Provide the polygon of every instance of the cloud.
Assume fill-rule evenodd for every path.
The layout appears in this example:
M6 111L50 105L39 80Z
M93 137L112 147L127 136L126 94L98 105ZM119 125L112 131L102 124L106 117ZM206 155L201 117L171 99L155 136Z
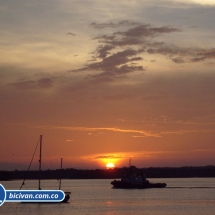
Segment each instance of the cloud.
M157 43L147 43L144 48L146 49L147 53L152 54L160 54L173 56L176 55L183 55L189 53L187 52L191 53L191 50L187 50L187 48L182 48L175 45L169 44L163 43L165 42L159 42L161 43L155 42Z
M20 90L24 90L40 88L47 89L53 87L53 79L55 78L42 78L38 80L36 81L37 80L32 81L34 80L27 80L19 81L7 84L7 85L17 89Z
M20 81L12 83L6 84L9 86L11 86L17 89L22 90L30 89L35 87L35 83L36 83L35 81L27 80L25 81Z
M49 78L43 78L37 81L37 85L42 88L51 88L53 85L53 79Z
M113 53L108 56L107 55L109 49L110 51L112 47L107 47L98 49L98 58L101 58L101 61L89 64L85 67L78 70L73 71L73 72L77 72L87 70L93 71L97 71L100 73L90 75L86 78L90 81L104 82L111 81L118 77L121 77L129 73L131 73L135 71L144 71L145 69L140 64L139 66L131 65L134 62L143 60L143 58L135 55L139 54L137 53L139 52L133 49L127 49Z
M141 66L134 66L122 65L124 66L116 67L105 68L105 71L101 73L94 75L89 76L88 78L93 79L98 81L99 80L112 80L118 76L121 76L126 74L131 73L135 71L144 71L144 68Z
M132 56L136 56L137 53L138 52L132 49L126 49L128 50L121 51L113 54L107 57L103 58L101 62L89 64L87 67L88 70L99 70L104 71L98 74L90 76L91 78L104 77L104 76L109 77L114 77L123 75L129 73L139 70L143 71L145 69L141 66L135 66L129 65L126 63L128 63L136 61L140 61L143 59L140 57L134 57Z
M145 138L145 136L140 136L134 135L131 137L136 138Z
M129 62L132 62L138 60L142 60L141 58L135 59L137 58L130 58L128 57L136 56L137 53L138 52L132 49L126 49L126 50L115 53L107 57L103 58L101 62L90 64L88 65L88 69L99 69L103 70L112 68L116 68L117 66L125 64Z
M194 62L198 62L203 61L209 59L215 59L215 49L210 49L212 50L206 50L198 53L198 57L192 59L191 61Z
M99 41L99 43L108 44L109 46L110 47L115 48L118 46L122 47L124 46L141 45L146 44L148 40L158 36L164 34L172 33L181 31L181 29L168 26L158 27L153 27L149 24L142 24L138 23L136 26L124 31L118 31L114 32L110 35L101 35L94 38L95 39Z
M215 122L202 122L188 121L176 121L176 123L186 125L191 125L206 126L215 125ZM212 118L211 115L210 118Z
M76 34L71 32L68 32L67 35L74 36L76 36Z
M178 28L174 28L169 26L157 27L153 27L149 24L143 24L136 26L127 30L128 31L120 31L115 33L115 34L120 35L127 37L154 37L159 35L160 34L171 33L175 32L179 32L182 31Z
M130 133L132 134L137 133L145 136L146 137L159 137L161 136L157 133L150 132L142 130L124 129L113 127L73 127L55 126L35 126L36 128L51 129L68 130L78 131L85 132L105 131L117 132L122 133Z
M185 0L180 0L181 2L186 3L198 4L203 5L215 5L214 1L212 0L203 0L205 1L197 0L187 0L189 1Z
M138 37L130 37L120 36L120 37L116 35L101 35L94 38L94 39L99 41L99 43L107 44L113 48L122 47L137 45L141 45L145 44L146 40L146 38Z
M93 159L118 159L125 158L125 155L101 155L93 157Z
M133 47L139 45L143 46L146 42L146 37L152 38L160 34L176 32L181 30L176 28L166 26L162 27L152 27L148 24L143 24L136 22L125 20L117 23L100 23L102 24L95 23L91 23L92 27L97 29L110 28L127 27L131 27L127 30L123 31L118 31L114 32L110 35L101 35L94 38L93 39L98 41L100 45L96 49L92 58L94 62L89 64L89 63L84 67L77 70L71 70L74 72L89 71L93 72L97 71L96 74L91 74L86 78L90 81L97 82L97 83L111 81L115 80L118 77L125 77L126 74L135 72L136 71L144 71L145 69L142 64L143 58L144 57L138 56L145 51L144 49ZM136 64L139 60L140 64ZM132 48L127 46L133 46ZM123 50L119 50L120 47Z
M212 133L215 131L214 130L210 128L208 129L192 129L180 130L182 129L171 130L151 131L142 130L136 129L125 129L114 127L79 127L73 126L75 127L57 126L33 126L34 128L45 129L64 130L76 131L83 132L95 132L99 131L99 132L103 131L107 131L121 133L127 133L131 135L131 137L137 138L138 137L142 137L140 138L147 137L154 137L159 138L163 136L164 135L174 134L179 135L193 133Z
M178 57L176 58L171 59L174 60L172 61L179 64L184 63L186 62L182 59L183 58Z
M95 22L91 23L90 26L102 32L104 28L109 28L113 29L111 33L98 35L92 39L98 41L98 45L92 53L91 60L88 61L84 67L74 70L69 71L72 72L82 72L86 71L89 72L84 79L85 86L92 84L109 83L120 80L118 78L124 79L130 77L127 75L140 71L144 71L149 67L144 65L150 55L162 55L176 64L192 63L206 60L207 59L214 59L215 55L215 49L209 50L199 47L182 47L177 44L168 43L165 39L164 35L183 32L182 31L181 27L167 26L153 26L149 24L127 20L125 20L118 22L97 23ZM84 83L80 83L81 87ZM160 37L163 38L159 41Z
M98 23L94 22L90 24L90 26L96 29L110 28L114 28L126 26L135 26L139 24L140 23L128 20L125 20L121 21L117 23L110 22L108 23Z
M115 47L111 45L106 45L104 46L99 46L96 51L97 55L97 57L103 59L101 58L105 58L108 54L112 53L110 51Z
M200 48L196 48L180 47L174 44L167 44L163 42L157 42L153 43L149 42L151 43L147 43L141 48L145 50L146 50L147 53L152 54L160 54L166 56L172 60L173 62L178 64L183 63L190 62L190 57L198 55L199 51L200 52L206 51L204 49Z

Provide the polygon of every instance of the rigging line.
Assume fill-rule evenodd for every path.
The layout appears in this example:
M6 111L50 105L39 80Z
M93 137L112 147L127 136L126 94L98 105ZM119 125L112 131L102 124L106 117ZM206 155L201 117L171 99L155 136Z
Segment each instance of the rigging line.
M20 188L21 191L22 188L24 184L25 186L25 181L29 172L33 159L37 149L40 139L38 141L35 149L30 163L27 171L25 175L24 179Z

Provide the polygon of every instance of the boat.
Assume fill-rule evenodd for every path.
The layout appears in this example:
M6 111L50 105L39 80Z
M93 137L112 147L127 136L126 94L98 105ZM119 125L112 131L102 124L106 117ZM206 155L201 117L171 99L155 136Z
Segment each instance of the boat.
M41 175L42 159L42 135L40 135L39 145L40 145L39 162L39 171L38 186L38 190L42 190L41 187ZM65 195L63 200L60 202L48 202L51 203L67 203L69 201L71 192L67 191L63 191ZM25 185L25 181L27 177L29 171L35 154L38 144L37 145L32 158L27 172L26 173L25 177L20 188L21 191L23 185ZM61 190L61 176L62 168L63 158L61 158L60 173L59 186L59 190ZM30 202L26 202L24 203L29 203ZM39 202L42 203L44 202ZM25 202L21 202L23 203ZM33 203L32 201L31 203ZM38 203L37 201L36 203Z
M69 201L71 192L67 191L64 191L65 196L64 199L59 203L67 203Z
M65 196L63 200L62 199L61 203L67 203L69 201L71 192L67 191L64 191ZM59 190L61 190L61 175L60 173L59 186ZM61 168L60 169L62 173L62 168L63 158L61 158Z
M133 173L132 175L132 171L136 170L136 168L135 166L131 166L131 160L130 158L129 165L129 170L130 170L128 175L124 177L121 178L121 180L115 180L110 183L113 185L113 188L130 189L139 189L156 188L164 188L168 185L165 183L153 183L146 179L145 175L143 174L139 174Z
M141 176L136 176L138 177L133 176L131 177L121 178L121 180L115 180L111 182L114 188L129 189L139 189L156 188L164 188L168 185L165 183L154 183L150 182L145 178Z

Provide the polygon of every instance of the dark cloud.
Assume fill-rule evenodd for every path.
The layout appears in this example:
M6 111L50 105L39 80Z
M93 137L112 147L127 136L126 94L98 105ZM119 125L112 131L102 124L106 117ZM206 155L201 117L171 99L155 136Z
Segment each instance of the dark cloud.
M139 24L140 24L140 23L127 20L122 20L124 21L121 21L117 23L110 22L108 23L98 23L94 22L90 24L90 26L95 28L97 29L110 28L114 28L126 26L135 26Z
M200 55L197 53L202 52L204 52L204 50L200 48L198 48L192 47L194 48L186 47L180 47L176 45L172 44L167 44L163 42L161 43L148 43L143 46L141 50L146 50L147 53L152 54L159 54L163 55L168 56L168 58L172 59L173 62L178 64L188 62L190 62L190 57L192 56L196 56ZM200 61L203 59L195 58L191 60L191 62Z
M12 83L9 83L8 86L11 86L17 89L22 90L30 89L35 87L35 83L37 82L33 81L27 80L25 81L20 81Z
M92 39L98 40L100 43L108 43L109 40L110 44L115 38L116 40L116 36L114 35L102 35L98 36Z
M121 65L127 63L134 60L131 59L133 58L128 58L134 56L137 54L137 51L136 51L132 49L126 49L126 50L115 53L107 57L103 58L101 62L95 63L89 65L87 66L91 69L102 69L115 67L119 65Z
M119 36L121 37L114 35L116 36L112 35L110 36L105 35L99 36L93 39L96 39L100 42L98 43L108 44L113 47L119 47L117 46L121 47L125 46L142 45L146 43L146 42L145 38L139 37L125 37Z
M71 32L68 32L67 35L74 36L76 36L76 34Z
M98 58L105 58L109 53L110 55L110 50L111 50L115 47L111 45L106 45L104 46L100 46L98 47L96 52L98 56Z
M158 36L160 34L169 33L178 32L182 31L180 29L166 26L162 27L151 27L151 25L147 24L142 24L129 29L126 31L120 31L115 33L115 34L122 35L128 37L151 37Z
M109 81L113 80L114 76L116 78L135 71L144 71L144 68L141 66L132 66L122 65L124 66L111 68L108 71L108 69L105 71L101 73L95 75L91 75L90 78L98 79L98 77L101 81L103 77L103 81L105 77L108 78L108 77L111 79L106 79L104 80L109 80Z
M112 48L111 46L107 46L105 47L99 47L98 50L98 57L102 59L101 61L89 64L85 67L78 70L74 70L73 72L83 71L85 70L98 71L102 71L98 74L94 74L87 76L88 80L93 79L97 79L98 82L110 81L114 80L114 78L121 76L123 76L128 73L131 73L138 70L142 71L144 70L143 66L138 66L132 65L130 64L136 61L140 61L143 60L142 57L136 56L139 52L133 49L127 49L123 51L119 51L115 53L107 55L109 50L113 49Z
M203 51L198 53L197 57L192 59L191 61L194 62L198 62L203 61L209 59L215 59L215 49L211 49L213 50L209 50Z
M85 69L90 70L97 70L102 71L98 74L97 74L89 76L89 78L97 79L102 80L106 80L110 81L115 77L122 76L128 73L130 73L139 70L143 71L145 69L141 66L134 66L127 63L129 63L142 60L142 58L140 57L134 57L138 52L132 49L128 49L123 51L115 53L109 56L102 59L102 61L90 64L89 63Z
M50 78L43 78L37 81L37 85L42 88L51 88L53 85L53 80Z
M115 47L118 46L138 45L142 45L146 43L149 38L153 38L162 34L172 33L181 31L181 29L166 26L157 28L155 27L151 27L151 25L147 24L140 24L136 26L128 29L129 30L115 32L111 35L101 35L93 38L97 40L101 43L105 43Z
M173 60L173 62L180 64L181 63L185 63L185 61L179 57L171 59Z
M183 55L191 54L191 52L195 52L196 51L192 49L182 48L175 45L163 43L147 43L145 47L146 51L150 54L159 54L171 56L179 55Z
M164 27L156 28L152 27L148 24L143 24L135 22L125 20L117 23L101 23L103 24L92 23L91 26L95 28L100 29L110 27L114 28L123 26L129 27L129 29L125 31L120 31L114 32L109 35L101 35L94 38L93 39L98 41L100 44L97 48L94 53L93 59L94 63L88 64L84 67L77 70L73 70L73 72L77 72L89 70L92 71L100 71L100 73L96 72L96 74L91 74L87 79L98 79L98 81L102 81L106 80L110 81L117 77L122 76L126 74L134 72L138 70L142 71L146 69L141 65L133 65L143 60L143 57L137 56L146 50L140 48L147 44L146 37L153 37L158 34L169 33L180 31L179 29L170 27ZM123 50L119 52L119 48Z
M51 88L53 85L53 79L55 78L42 78L36 81L31 80L27 80L19 81L7 84L9 86L11 86L15 88L20 90L24 90L40 88Z
M126 74L138 71L144 71L145 69L143 65L143 56L145 53L150 54L159 54L167 57L177 64L181 64L187 62L196 62L208 59L215 58L215 49L208 51L203 49L192 47L181 47L174 44L169 44L163 41L152 41L160 36L166 34L178 33L182 31L180 28L169 26L154 27L149 24L146 24L126 20L116 23L111 22L107 23L91 23L91 27L98 29L111 28L119 28L118 30L113 32L110 34L106 34L95 37L93 39L98 41L99 45L93 53L92 59L93 63L89 63L84 67L77 70L73 70L73 72L88 71L92 73L85 78L92 83L107 82L113 81L117 78L121 77L126 77Z

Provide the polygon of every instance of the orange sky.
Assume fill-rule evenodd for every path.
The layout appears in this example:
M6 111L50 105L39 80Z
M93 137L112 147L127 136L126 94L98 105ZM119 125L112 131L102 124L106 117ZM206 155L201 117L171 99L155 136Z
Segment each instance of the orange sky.
M113 162L116 167L128 166L129 158L132 157L132 164L138 167L189 166L215 165L215 83L215 74L214 69L215 61L214 34L215 4L211 1L189 1L163 0L103 1L95 0L81 1L75 0L55 1L40 0L33 2L23 0L2 1L0 8L0 119L0 146L0 170L26 169L29 163L40 134L43 134L43 169L59 167L61 157L64 158L64 168L104 168L108 162ZM36 157L34 167L36 168L38 162Z

